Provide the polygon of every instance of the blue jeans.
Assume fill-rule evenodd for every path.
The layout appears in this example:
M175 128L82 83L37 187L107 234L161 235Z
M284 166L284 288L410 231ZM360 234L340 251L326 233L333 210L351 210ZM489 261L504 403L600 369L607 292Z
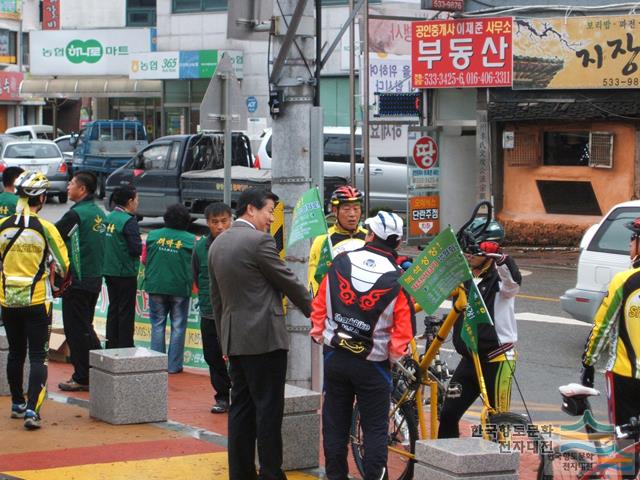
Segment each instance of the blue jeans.
M159 294L150 294L149 298L151 329L151 349L165 354L166 349L165 338L167 315L170 315L171 323L171 330L168 354L168 373L175 373L181 371L183 367L183 362L185 338L189 309L190 297L183 297Z

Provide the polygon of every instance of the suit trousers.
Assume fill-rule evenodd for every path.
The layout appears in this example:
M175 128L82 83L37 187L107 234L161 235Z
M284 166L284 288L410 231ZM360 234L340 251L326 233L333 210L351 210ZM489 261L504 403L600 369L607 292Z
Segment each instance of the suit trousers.
M229 401L229 395L231 383L225 360L224 360L215 324L214 317L203 315L201 317L201 332L202 346L204 358L209 367L211 383L216 393L215 396L216 401Z
M284 393L287 364L287 350L277 350L267 354L229 356L229 371L232 383L231 392L231 402L228 423L228 452L230 480L281 480L287 478L281 468L283 459L281 430L284 406ZM255 457L256 439L260 467L259 476L255 473Z
M134 347L135 309L137 290L137 277L121 277L105 276L105 281L108 289L109 303L107 315L106 330L106 338L107 336L106 348L125 348Z
M62 301L62 309L64 332L69 346L71 362L74 367L73 380L80 384L85 385L89 383L89 351L102 348L93 326L95 307L100 294L84 290L71 288L65 292Z

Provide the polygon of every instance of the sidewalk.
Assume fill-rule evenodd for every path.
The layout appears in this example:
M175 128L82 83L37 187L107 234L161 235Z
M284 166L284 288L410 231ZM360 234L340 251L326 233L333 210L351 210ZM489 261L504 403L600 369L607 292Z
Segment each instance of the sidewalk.
M224 480L228 478L227 463L227 415L210 414L213 393L207 373L187 369L184 373L169 376L168 422L150 424L115 426L90 418L88 411L89 392L61 392L56 385L72 376L71 364L49 362L49 397L42 408L43 428L38 431L25 431L20 420L11 419L8 414L0 414L0 479L67 480L122 480L131 478L157 480L184 478ZM288 480L303 480L322 478L322 467L316 470L300 472L287 472ZM519 479L535 479L533 459L522 458ZM10 397L0 397L0 412L10 412ZM466 421L461 426L462 435L469 435L471 423ZM350 472L355 477L357 470L349 451ZM321 450L320 465L324 464Z
M73 479L149 479L158 480L182 478L227 480L227 415L210 414L210 409L213 403L213 392L207 374L191 371L169 377L168 422L139 425L115 426L90 418L88 410L88 392L67 393L59 390L56 384L71 377L72 367L68 364L49 362L49 397L42 408L43 428L38 431L25 431L21 420L9 419L10 397L0 397L0 412L8 412L0 417L0 479L11 478L42 480ZM289 480L302 480L319 478L318 471L287 473Z

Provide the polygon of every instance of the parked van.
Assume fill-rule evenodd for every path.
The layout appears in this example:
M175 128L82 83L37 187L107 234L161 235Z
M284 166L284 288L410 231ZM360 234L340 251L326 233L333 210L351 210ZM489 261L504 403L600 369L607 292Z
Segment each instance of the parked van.
M387 209L395 211L406 211L407 193L407 163L406 152L398 152L398 156L390 157L383 157L371 156L369 167L370 189L369 196L371 209ZM324 127L324 177L350 178L350 132L348 127ZM265 129L255 162L262 169L271 169L272 143L272 129ZM356 186L362 190L364 183L364 166L361 154L361 131L356 129Z
M4 133L13 135L22 140L36 139L53 140L58 137L64 135L64 133L61 129L57 129L57 134L54 135L53 127L49 125L24 125L22 126L12 127L7 129Z
M600 222L590 227L584 234L580 244L581 253L578 262L576 287L566 291L560 298L562 309L576 319L587 322L592 322L596 312L608 289L608 285L615 274L631 267L631 263L629 255L629 239L632 233L624 225L640 216L640 201L635 200L621 203L615 206L604 216Z

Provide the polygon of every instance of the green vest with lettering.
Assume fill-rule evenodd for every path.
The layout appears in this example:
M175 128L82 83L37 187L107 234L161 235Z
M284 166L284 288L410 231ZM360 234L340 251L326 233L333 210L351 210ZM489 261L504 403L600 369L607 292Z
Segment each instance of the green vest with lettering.
M127 243L123 234L123 230L125 225L133 215L119 210L115 210L106 217L106 227L104 237L104 258L102 275L106 276L123 277L137 277L139 265L139 258L134 258L129 255Z
M145 271L145 290L150 294L159 294L186 297L190 297L192 289L193 276L191 263L191 259L196 237L187 231L168 228L163 228L149 232L146 240L147 252Z
M18 196L13 193L8 192L4 191L5 192L0 193L0 218L6 217L15 214Z
M197 279L198 285L198 297L200 314L206 316L211 316L213 313L213 309L209 291L210 281L208 269L208 253L207 244L208 236L203 236L197 243L195 247L195 252L199 266Z
M73 245L74 241L73 236L67 240L66 244L69 254L73 277L79 278L102 277L104 246L104 235L106 228L105 216L103 212L92 199L76 203L71 209L78 214L80 221L78 231L79 255L79 261L75 258L78 247ZM79 263L79 273L77 263Z

